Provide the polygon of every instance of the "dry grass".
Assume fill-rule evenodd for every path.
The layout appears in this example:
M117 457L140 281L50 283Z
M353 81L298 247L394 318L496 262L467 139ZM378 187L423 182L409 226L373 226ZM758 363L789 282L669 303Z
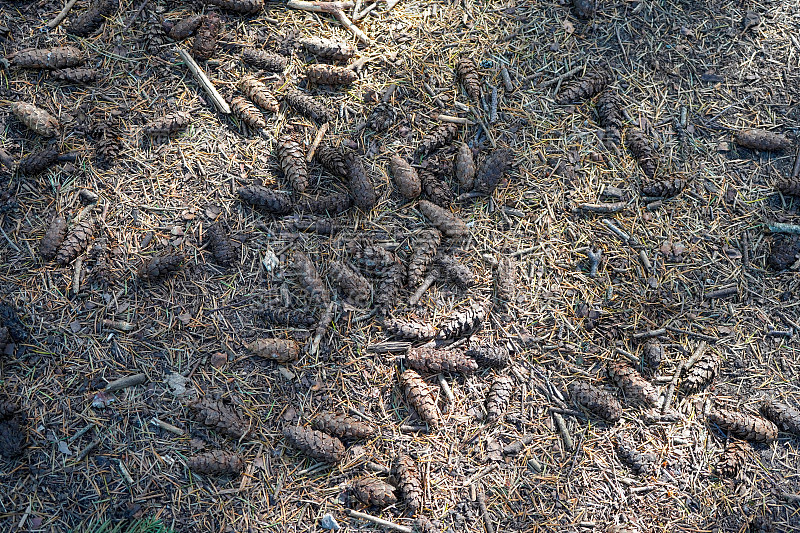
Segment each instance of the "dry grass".
M610 524L631 522L642 531L743 531L750 517L769 511L782 532L799 526L800 476L796 439L753 448L742 478L722 481L711 473L724 440L704 423L703 411L712 402L750 409L761 394L799 403L796 339L767 336L768 328L787 329L778 313L797 323L797 275L765 271L766 220L796 220L797 201L773 194L773 182L791 171L795 154L768 156L735 148L729 130L758 125L788 131L798 117L797 2L764 2L748 7L761 15L762 25L742 32L745 6L729 2L605 2L593 24L578 23L558 2L401 2L388 13L381 4L360 25L377 43L360 53L375 56L352 87L341 92L318 89L340 113L328 135L352 135L382 196L370 215L350 212L340 218L346 230L331 238L296 232L290 218L274 220L239 204L235 188L256 181L282 184L271 146L285 123L296 124L309 144L317 131L313 123L283 110L260 135L215 112L168 43L147 51L143 38L154 1L133 20L140 3L123 0L120 12L96 38L80 39L38 30L62 5L13 2L1 8L12 30L3 51L68 42L80 43L109 76L89 89L66 87L29 72L0 71L0 96L7 101L22 97L50 110L66 125L63 146L84 154L73 167L50 171L37 178L12 178L20 209L4 216L0 262L0 291L21 310L33 340L0 360L0 382L5 392L20 399L30 418L30 447L21 461L0 463L0 522L4 530L64 531L96 519L143 515L158 517L177 531L312 531L324 513L332 512L349 532L372 529L343 515L342 489L371 462L388 468L399 450L418 457L427 492L426 514L454 531L483 531L475 491L482 486L496 531L602 531ZM504 422L486 426L482 406L493 372L449 381L455 397L440 431L414 434L399 427L418 423L403 404L392 356L369 353L365 347L384 338L366 310L341 310L319 353L285 369L247 357L243 344L261 335L309 339L307 330L265 329L253 313L257 301L278 298L303 306L306 299L287 264L292 249L306 250L319 265L344 257L343 240L366 231L405 259L413 232L426 226L417 210L393 193L386 166L393 151L409 153L432 123L433 90L445 114L456 115L466 98L452 82L456 55L464 50L475 55L488 86L499 88L498 117L489 130L494 141L515 151L515 171L492 199L462 205L459 212L472 223L472 238L455 253L475 270L480 283L469 295L448 286L435 286L414 309L396 309L437 321L468 298L492 301L491 267L483 255L514 254L520 264L519 296L506 312L497 309L478 340L532 335L539 341L514 358L516 392ZM568 450L548 410L575 378L605 384L603 366L617 348L640 354L631 334L664 326L709 336L724 362L714 388L688 398L677 395L678 422L646 422L639 408L627 407L622 421L612 426L564 416L574 447ZM576 67L604 62L613 68L629 119L654 137L670 168L694 180L683 195L650 209L636 194L642 175L631 157L604 150L591 103L568 109L553 103L554 86L537 86ZM73 269L43 264L34 251L54 210L77 213L83 187L100 194L96 215L113 250L116 283L106 289L86 282L72 297ZM380 437L349 448L347 461L337 467L319 467L284 445L281 428L325 409L359 410L380 428ZM232 90L239 74L238 47L278 30L356 41L333 20L271 4L261 17L228 17L224 44L206 70L222 90ZM187 395L220 393L251 419L252 431L243 443L233 443L190 421L183 402L165 382L172 372L187 376ZM227 482L189 474L183 459L202 448L237 449L249 461L245 477ZM126 130L118 166L102 171L90 160L93 141L79 130L84 121L97 122L117 114ZM221 270L202 246L203 227L221 216L242 246L239 266ZM134 274L145 257L175 247L190 258L185 272L162 283L144 284ZM195 121L186 133L155 144L141 137L138 126L170 109L191 109ZM371 110L368 92L380 93L394 82L398 123L384 135L357 127ZM655 473L638 477L619 462L611 442L623 433L660 458ZM148 384L119 392L111 409L92 409L92 394L109 380L145 372ZM36 150L43 142L21 128L3 105L3 148L14 154ZM575 206L597 202L608 185L625 189L627 207L613 216L582 213ZM663 376L667 376L698 347L698 337L670 331ZM603 248L604 259L598 278L590 278L583 247ZM606 217L640 242L638 250L622 244L600 220ZM665 242L681 242L687 250L679 262L669 262L660 250ZM735 298L707 301L702 295L734 283L740 290ZM533 438L520 454L503 457L497 450L526 435ZM460 138L488 149L491 141L472 126ZM314 165L314 185L325 191L339 186ZM290 84L302 77L303 56L295 58L285 77ZM184 429L181 437L151 424L154 417ZM555 173L552 164L562 158L575 166L575 174ZM410 526L401 505L381 516ZM517 90L505 94L500 68L508 68ZM582 303L601 312L596 325L579 313ZM108 329L103 320L128 321L131 332ZM280 264L268 272L261 261L274 252ZM228 362L217 370L209 362L219 352ZM685 138L675 127L686 109ZM720 84L702 80L708 72L724 77ZM651 272L641 266L640 249L650 258ZM192 12L188 1L174 11ZM751 263L741 264L745 246Z

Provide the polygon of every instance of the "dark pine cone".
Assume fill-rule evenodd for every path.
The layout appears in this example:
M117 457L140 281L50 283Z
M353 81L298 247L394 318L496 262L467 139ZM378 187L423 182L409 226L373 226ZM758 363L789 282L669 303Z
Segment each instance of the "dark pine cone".
M356 498L366 505L384 508L397 503L397 497L393 486L383 481L374 478L364 477L352 482L351 489Z
M380 132L388 130L395 122L397 114L393 106L387 102L381 102L374 107L367 120L367 127L375 131Z
M750 445L745 441L733 438L729 438L723 451L720 455L716 467L717 474L724 477L733 478L737 477L745 464Z
M784 135L761 129L749 129L738 132L734 139L737 144L746 148L761 151L779 151L787 149L792 146L792 141Z
M241 60L247 64L266 71L280 73L285 70L289 63L289 58L282 55L258 49L251 48L247 48L241 51Z
M92 0L87 10L76 17L66 28L67 33L82 37L86 37L96 32L103 25L105 18L113 16L119 8L119 0Z
M576 16L580 19L584 20L588 20L592 19L595 15L596 9L595 0L573 0L573 9Z
M261 11L264 6L264 0L207 0L208 4L214 5L226 10L243 14L255 14Z
M428 221L442 233L446 237L456 239L466 236L469 232L469 229L465 222L456 216L450 211L426 200L419 200L419 209Z
M203 16L199 14L194 14L188 16L174 24L168 29L167 34L170 38L177 41L181 41L193 36L198 29L202 21Z
M430 324L421 322L414 320L404 320L396 318L392 318L387 320L384 326L387 336L403 341L416 342L427 342L434 338L436 333L435 328Z
M351 417L342 414L326 413L322 413L314 419L313 426L318 430L345 440L351 440L368 439L375 435L376 431L374 427L366 423Z
M8 334L14 342L23 342L27 340L29 336L29 333L27 328L20 319L17 309L12 305L8 303L0 303L0 326L7 329Z
M456 260L453 256L439 254L436 258L435 263L441 279L447 282L451 282L461 289L465 290L471 287L475 284L475 276L470 268Z
M410 200L419 196L422 190L422 186L417 172L404 158L397 154L394 154L391 159L390 166L393 180L397 189L403 197Z
M311 214L334 216L343 213L352 207L353 203L352 196L348 193L335 192L330 194L304 199L296 204L296 211L303 213L313 213Z
M277 139L276 150L281 169L292 187L295 193L303 193L307 188L309 183L307 166L305 157L305 153L300 143L294 135L290 134L283 134Z
M691 368L687 369L684 374L684 378L681 384L681 390L687 394L693 394L700 391L712 383L717 374L720 363L718 354L714 350L709 350L700 357Z
M458 126L453 123L445 123L440 125L422 138L416 152L418 157L423 157L438 149L443 147L452 142L458 132Z
M456 72L459 79L472 102L478 103L480 100L481 87L480 86L480 78L477 71L477 67L474 61L466 55L462 53L456 65Z
M395 478L397 479L397 485L409 511L412 514L416 514L422 509L424 502L424 492L422 482L418 470L416 462L408 455L401 453L397 459L393 469Z
M618 400L608 392L601 390L586 382L577 381L570 384L568 389L573 402L583 407L592 414L609 422L613 423L619 420L622 414L622 409Z
M286 363L298 360L300 351L300 347L295 341L287 339L271 338L262 338L245 345L248 350L258 356L281 363Z
M222 24L220 17L214 13L208 13L203 19L194 41L191 53L192 57L198 61L205 61L211 58L214 54Z
M417 234L412 241L412 254L408 266L408 284L409 288L414 289L421 285L427 273L429 267L436 256L441 240L441 235L439 231L435 229L424 229Z
M368 280L351 266L340 261L336 261L331 263L329 271L333 284L339 287L343 294L355 305L361 307L365 307L370 303L372 292L372 285Z
M680 178L670 178L672 179L654 180L643 183L641 189L643 197L644 196L670 198L678 195L684 190L687 184L687 180Z
M499 184L506 172L510 169L513 158L511 152L505 149L497 149L487 156L476 177L474 183L473 191L480 194L490 196Z
M310 82L322 85L348 85L354 82L357 78L355 71L348 68L325 64L315 64L309 66L306 71L306 77Z
M197 455L188 459L187 463L190 469L194 472L207 475L218 476L235 476L241 474L244 468L244 464L240 456L236 454L232 454L221 450L216 450L209 452Z
M657 459L656 455L649 453L644 453L637 451L634 445L623 438L618 438L616 442L616 451L621 461L632 469L636 474L647 474L652 470Z
M466 307L457 311L451 315L439 329L437 336L440 339L449 339L465 337L473 334L481 328L487 315L486 310L480 303L474 302Z
M191 116L188 112L178 111L174 111L166 114L153 120L144 126L143 130L145 134L154 136L169 135L186 128L191 122Z
M139 276L145 279L153 281L161 279L171 273L181 270L183 262L185 258L182 254L166 254L153 257L142 264L139 270Z
M596 103L598 115L599 123L605 130L605 134L604 141L616 146L620 146L624 124L623 125L622 105L618 93L613 88L606 88L599 96Z
M3 354L10 340L10 335L7 327L0 327L0 354ZM3 405L4 404L0 403L0 419L4 419L3 410Z
M113 275L109 264L108 255L108 246L105 237L99 237L93 244L88 253L89 263L88 274L88 278L95 283L105 286L111 283L113 279Z
M377 201L377 197L374 185L367 174L360 157L352 150L343 146L336 146L323 141L315 152L316 159L333 174L346 180L356 206L363 211L369 211L374 207Z
M285 193L258 185L253 185L240 188L238 194L241 200L246 203L263 209L267 212L277 215L283 215L291 213L293 206L291 196Z
M556 102L561 105L577 103L590 98L600 93L612 80L612 74L607 68L601 67L596 70L590 71L583 76L563 84L560 91L556 97Z
M472 348L466 351L466 355L474 359L480 368L491 368L500 369L505 367L509 364L510 354L508 348L503 344L489 344Z
M517 264L512 258L504 256L499 259L497 267L494 270L494 281L495 293L498 300L505 302L513 302L516 293L517 277Z
M771 442L777 439L778 429L772 422L758 416L745 414L723 409L714 409L708 416L708 422L718 426L724 431L728 432L734 437L745 440L766 443Z
M299 44L308 52L318 57L338 61L345 61L351 58L355 53L356 49L346 43L313 36L300 39Z
M662 344L655 340L649 340L644 347L643 361L647 368L647 371L654 372L658 370L664 358L664 348Z
M296 111L318 122L329 122L333 115L324 103L294 88L289 88L284 97L285 102Z
M237 258L235 249L233 243L220 223L215 223L207 228L207 239L213 251L213 255L215 259L220 265L229 266L235 262Z
M8 399L0 395L0 421L3 421L13 417L21 411L18 405L9 399Z
M300 284L310 296L315 305L323 307L327 305L331 300L330 294L324 281L318 273L316 267L311 259L303 252L296 251L293 255L292 260L292 267L298 276Z
M235 439L241 439L248 431L247 425L241 417L230 407L220 401L207 398L202 398L189 403L190 414L194 420L199 422L214 429L220 433Z
M72 228L72 230L63 242L56 256L56 262L63 266L67 265L85 251L88 246L90 240L93 238L96 227L93 219L87 216Z
M467 356L462 352L457 350L446 350L423 347L411 348L405 357L405 361L410 367L419 372L433 374L444 372L470 374L474 372L478 369L477 363L471 358Z
M800 178L792 177L787 177L779 180L776 184L776 189L785 195L794 196L800 197Z
M406 400L410 407L413 408L421 420L435 429L440 425L440 415L434 394L418 373L411 369L403 371L400 377L400 381L403 388Z
M642 130L638 128L633 127L626 130L625 141L626 147L637 161L644 174L650 178L654 177L659 164L659 157L651 141L647 138Z
M52 72L51 77L54 80L68 83L79 84L87 84L94 83L100 77L100 73L98 70L89 68L66 68Z
M51 222L40 243L39 252L42 258L49 261L55 258L56 254L62 243L66 235L67 229L67 223L63 215L57 214Z
M382 247L363 242L359 240L353 240L348 244L348 248L356 262L365 273L379 278L379 282L374 292L374 303L380 313L384 314L389 312L395 303L399 291L405 283L406 275L405 269L396 256Z
M775 270L785 270L791 267L797 261L797 257L800 252L800 236L792 235L774 234L770 244L770 252L767 258L767 262L768 266Z
M486 404L487 412L487 419L491 422L499 420L505 413L509 405L513 391L514 382L512 377L504 375L497 375L493 381L488 395Z
M455 196L448 183L432 172L426 169L422 169L419 173L419 177L421 182L422 190L427 198L433 203L443 208L447 208L453 203Z
M338 438L327 435L320 431L298 426L284 429L283 434L287 440L291 445L315 460L333 464L338 463L345 457L345 449L343 444Z
M635 368L626 362L620 361L617 361L608 363L607 372L609 377L622 391L626 398L633 401L653 408L658 402L659 396L657 391L646 379L641 376Z
M113 167L116 163L122 150L121 134L118 129L107 123L103 123L96 128L93 133L97 140L95 146L95 161L100 168L107 169Z
M27 444L25 432L21 426L19 421L16 417L0 421L0 455L7 459L11 459L21 456Z
M268 304L263 307L256 310L256 314L268 323L277 326L309 328L317 323L316 317L302 309L292 309L278 305L272 305Z
M11 64L16 67L31 69L39 69L56 70L84 65L85 60L85 56L79 48L72 46L59 47L40 49L35 48L22 50L15 53L8 57Z
M800 410L786 404L778 402L774 400L767 400L762 402L759 408L762 415L777 425L782 430L800 437Z

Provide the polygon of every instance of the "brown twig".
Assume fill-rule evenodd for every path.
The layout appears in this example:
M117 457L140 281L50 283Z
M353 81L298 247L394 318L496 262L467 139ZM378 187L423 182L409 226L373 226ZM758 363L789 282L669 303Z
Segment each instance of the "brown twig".
M409 299L409 305L413 306L417 304L423 295L434 282L438 278L438 273L434 271L428 273L423 282L420 286Z
M368 521L380 526L403 533L414 533L411 527L404 526L364 513L352 510L347 508L346 512L349 517Z
M330 123L326 122L321 125L317 132L311 146L310 147L306 159L307 162L311 162L317 149L328 129Z
M584 211L606 214L611 213L616 213L622 211L626 206L628 202L621 201L616 203L604 204L592 204L588 203L579 205L579 208Z
M77 2L77 0L69 0L62 10L58 14L55 18L48 22L46 26L50 29L54 29L60 25L67 16L69 12L72 8Z
M231 110L228 104L220 94L207 76L191 56L183 49L176 47L178 53L184 61L195 78L199 82L220 112L226 114L230 114Z

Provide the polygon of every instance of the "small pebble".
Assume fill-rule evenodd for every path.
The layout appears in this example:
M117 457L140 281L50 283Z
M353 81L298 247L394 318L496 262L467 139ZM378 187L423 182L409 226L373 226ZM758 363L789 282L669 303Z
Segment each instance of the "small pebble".
M335 519L330 513L326 513L322 518L320 522L320 527L324 529L329 530L337 531L341 528Z

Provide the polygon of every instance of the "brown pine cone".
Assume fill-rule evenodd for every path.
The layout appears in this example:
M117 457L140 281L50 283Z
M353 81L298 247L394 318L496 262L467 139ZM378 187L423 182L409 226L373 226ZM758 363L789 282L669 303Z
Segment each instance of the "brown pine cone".
M619 146L622 138L622 131L624 127L622 111L622 104L618 94L613 88L606 88L599 96L596 103L598 115L599 123L605 130L604 141L615 146Z
M119 0L92 0L87 10L79 15L67 25L66 29L67 33L83 37L87 37L101 28L106 18L114 15L119 7Z
M367 439L373 437L376 432L375 428L368 424L357 419L341 414L328 413L319 414L314 420L313 424L314 428L321 431L345 440L354 440Z
M278 326L308 328L315 325L317 321L313 315L301 309L292 309L276 305L268 304L260 308L256 309L256 314L266 322L270 324Z
M692 367L684 371L683 380L681 384L681 390L686 394L695 394L711 384L717 375L720 364L719 356L715 350L709 350L702 355L695 363Z
M436 256L441 240L441 235L439 231L431 228L422 230L412 239L412 254L408 266L408 288L415 289L421 285L427 273L429 267Z
M383 508L397 503L397 497L393 486L376 478L363 477L352 482L351 487L352 492L358 500L367 505Z
M470 336L481 328L487 315L485 308L479 302L472 302L467 306L453 313L438 330L437 339L450 339Z
M318 306L323 307L327 305L331 300L330 294L324 281L318 273L314 264L310 258L303 252L296 251L293 255L292 260L292 267L298 276L300 284L309 295L313 303Z
M408 366L419 372L431 374L437 374L443 372L470 374L474 372L478 369L477 363L471 358L467 356L463 352L456 350L447 350L424 347L411 348L404 358Z
M466 236L469 232L469 228L464 221L454 215L452 212L426 200L420 200L418 205L421 212L429 221L436 228L446 237L456 239Z
M237 260L236 253L233 243L220 223L216 222L207 228L206 237L212 249L214 258L216 262L223 266L230 266Z
M236 96L230 100L230 106L233 114L250 127L256 130L260 130L266 127L266 122L260 110L253 104L245 98L241 96Z
M308 176L308 170L305 157L305 152L300 143L294 135L285 133L278 137L276 144L276 150L281 169L292 187L295 193L303 193L307 188L309 183Z
M578 381L570 384L568 388L571 397L574 403L583 407L593 415L602 418L611 423L618 421L621 417L622 413L622 408L619 402L614 396L607 392L599 389L587 382Z
M121 135L119 129L108 123L103 123L93 130L93 134L97 140L95 147L95 161L100 168L108 169L114 166L122 150Z
M377 202L377 196L374 185L372 181L367 174L360 157L351 150L345 150L345 157L348 167L348 187L353 197L355 205L364 212L368 212L374 208Z
M453 123L443 123L427 134L422 138L416 152L417 157L423 157L438 149L443 147L452 142L458 132L458 126Z
M113 278L108 258L108 247L105 237L99 237L93 244L88 253L89 262L88 273L88 278L93 282L104 286L110 284L113 280Z
M51 72L51 79L63 82L77 84L87 84L94 83L100 77L100 73L98 70L89 68L67 68Z
M652 179L655 175L659 164L659 157L652 142L646 136L642 130L638 128L632 127L627 129L625 136L625 144L628 150L637 161L644 174Z
M372 285L366 278L349 265L339 261L335 261L331 263L329 270L331 280L353 304L359 307L366 307L370 302L372 294Z
M300 348L298 344L293 340L273 338L264 338L253 341L245 346L248 350L258 356L267 359L273 360L279 363L286 363L295 361L299 358Z
M426 342L432 340L435 336L436 332L434 327L430 324L414 320L392 318L387 320L384 326L387 336L403 341L416 342Z
M191 122L191 116L188 112L178 111L174 111L153 120L144 126L143 130L145 134L155 136L169 135L178 131L185 129Z
M279 110L279 103L277 99L269 90L266 85L252 76L243 76L238 83L238 87L244 95L259 107L276 115Z
M298 426L284 429L283 434L292 446L296 448L313 459L319 461L333 464L341 462L345 455L345 449L343 444L338 438L327 435L320 431Z
M612 75L610 71L604 67L588 72L583 76L570 81L563 84L556 98L556 103L563 105L577 103L590 98L600 93L612 80Z
M472 190L475 185L476 167L472 151L466 143L460 143L455 161L455 175L460 187L461 192L468 192Z
M477 71L477 67L474 61L465 54L461 54L456 65L457 78L462 84L470 100L476 103L480 101L481 88L480 83L480 78Z
M337 146L327 141L322 141L315 152L314 157L318 160L320 164L337 177L347 180L349 177L349 166L346 151Z
M182 19L173 25L168 29L167 34L170 38L176 41L182 41L194 35L202 22L203 16L199 14L192 14Z
M513 392L514 382L512 377L504 375L497 375L493 381L486 401L487 415L487 421L492 422L499 420L505 413L508 408L511 398Z
M729 438L722 453L720 455L715 469L717 474L724 477L732 478L736 478L745 465L750 445L745 441L733 438Z
M315 64L309 66L306 71L306 77L312 83L323 85L347 85L351 84L357 79L357 75L354 70L348 68L325 64Z
M89 241L93 238L96 227L94 220L88 216L79 221L72 229L63 242L56 255L55 261L59 264L64 266L70 263L88 248Z
M800 196L800 179L792 177L786 177L780 179L776 184L775 188L784 195L795 196Z
M221 401L208 398L202 398L191 401L188 405L192 419L214 429L218 432L222 434L238 440L248 433L248 429L247 424L236 412L233 408L228 406Z
M397 113L392 105L387 102L380 102L372 110L367 120L367 127L375 131L380 132L387 131L394 123L397 117Z
M658 370L664 358L664 348L662 344L655 340L649 340L644 347L643 361L649 372L654 372Z
M745 440L759 442L771 442L777 439L778 429L772 422L758 416L722 409L716 409L708 414L708 422L718 426L724 431L728 432L733 436Z
M3 421L13 417L21 411L18 405L9 399L3 398L5 397L0 397L0 421ZM1 336L0 340L2 340ZM6 334L7 336L7 329Z
M800 253L800 236L794 235L788 235L776 234L772 236L770 247L770 252L767 258L767 265L771 268L778 271L788 269L793 266L797 260Z
M498 262L497 266L494 270L494 281L495 293L498 300L505 302L512 302L515 298L517 282L517 264L511 257L503 256Z
M416 170L403 158L399 154L394 154L391 159L390 166L393 180L400 194L405 198L411 200L419 196L422 190L420 179Z
M174 272L181 271L185 257L181 254L165 254L152 257L143 263L139 269L139 276L144 279L152 281L156 281L161 279Z
M13 54L8 58L12 66L30 69L39 69L56 70L79 66L85 64L85 57L79 48L71 46L64 46L45 49L38 49L34 48L22 50Z
M243 14L255 14L261 11L264 6L264 0L207 0L208 4L214 5L226 10Z
M403 371L400 377L400 381L403 388L406 400L410 407L414 409L420 419L432 428L436 429L440 423L440 415L434 394L418 373L411 369Z
M675 177L675 178L659 180L653 180L643 183L641 189L643 197L644 196L670 198L678 195L684 190L687 184L687 180Z
M393 468L394 473L400 493L408 509L411 514L416 514L423 508L424 502L424 491L423 486L416 463L411 457L405 454L400 453Z
M475 284L475 275L469 267L461 263L451 256L439 254L435 259L436 267L439 273L439 277L445 281L454 283L458 287L463 290L470 288Z
M800 436L800 410L789 405L778 402L773 399L763 401L759 407L763 416L777 425L782 430Z
M237 476L243 472L244 468L244 463L239 455L230 453L220 450L213 450L213 451L196 455L188 459L187 463L190 470L197 473L214 476Z
M258 49L251 48L247 48L241 51L241 58L244 63L269 72L282 73L287 67L290 59L282 55Z
M216 49L217 43L222 26L222 19L215 13L210 13L204 16L194 40L191 52L192 57L198 61L205 61L209 59L213 56Z
M628 399L640 404L652 407L657 405L659 397L657 390L645 379L641 376L635 368L626 362L622 361L608 362L607 371L609 377L614 383L618 387L622 390L624 396Z
M293 209L292 197L285 193L258 185L252 185L238 189L238 195L242 201L253 206L261 208L267 212L277 215L285 215L290 213Z
M616 451L621 461L632 469L636 474L648 474L653 470L654 464L657 460L656 454L638 452L632 443L623 438L617 438L616 443Z
M491 344L472 348L466 351L465 354L475 360L480 368L490 368L501 369L507 366L509 362L510 356L508 348L503 344Z
M29 155L20 160L17 171L24 175L37 175L46 170L57 163L61 155L59 151L56 147L51 147L46 149Z
M737 133L734 140L738 145L749 149L761 151L781 151L787 149L792 146L792 140L785 135L762 129L747 129Z
M577 18L584 20L588 20L592 19L595 15L596 9L595 0L573 0L573 10Z
M352 196L348 193L335 193L305 199L296 203L296 211L303 213L313 213L311 214L334 216L343 213L352 207L353 203Z
M396 301L398 293L405 283L406 273L405 269L396 256L384 248L355 239L348 243L348 248L356 262L364 272L379 279L378 283L373 292L374 296L373 300L379 314L383 315L390 312Z
M21 456L27 444L27 438L25 432L21 426L17 417L0 421L0 455L8 459L12 459Z
M332 112L328 109L324 103L294 88L289 88L284 97L285 102L296 111L318 122L330 122L333 116Z
M44 110L32 104L21 102L15 102L10 106L13 113L27 128L44 137L54 137L60 134L60 124L57 119Z
M454 202L455 196L448 183L432 172L426 169L419 171L419 176L423 191L428 200L437 205L443 208L448 208Z
M39 252L42 258L49 261L55 258L58 250L63 242L67 232L67 223L63 215L57 214L52 220L40 243Z
M355 53L355 49L351 46L345 43L313 36L299 39L298 43L308 52L320 58L328 59L336 61L345 61L351 58Z

